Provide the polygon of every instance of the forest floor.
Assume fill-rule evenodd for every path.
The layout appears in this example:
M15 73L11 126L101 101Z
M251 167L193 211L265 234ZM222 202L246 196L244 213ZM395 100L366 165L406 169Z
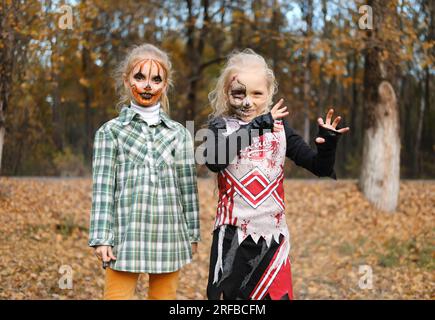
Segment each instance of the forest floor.
M295 299L434 299L435 251L434 231L435 203L435 181L402 181L400 187L400 201L396 212L392 214L373 209L358 190L356 180L340 180L336 181L320 179L316 180L285 180L286 215L291 237L291 255L293 282ZM102 299L105 272L87 244L89 217L91 202L91 180L86 178L80 179L57 179L13 178L1 177L0 185L0 299ZM178 293L178 299L204 299L208 272L209 250L216 203L216 185L213 179L199 179L202 242L193 263L183 268ZM62 265L69 265L73 273L73 289L59 289ZM145 299L147 290L147 276L142 274L137 289L137 299ZM371 270L373 277L371 288L366 288L363 278L368 275L366 265Z

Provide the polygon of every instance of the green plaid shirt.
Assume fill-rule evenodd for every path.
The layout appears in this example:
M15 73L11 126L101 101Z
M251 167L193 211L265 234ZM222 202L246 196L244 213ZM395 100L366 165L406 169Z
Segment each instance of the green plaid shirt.
M93 161L93 192L89 234L89 246L104 245L111 245L117 259L110 262L110 267L115 270L134 272L163 273L175 271L192 260L191 243L200 240L196 171L192 137L186 128L171 119L161 110L159 123L150 126L135 112L125 105L118 117L102 125L95 135Z

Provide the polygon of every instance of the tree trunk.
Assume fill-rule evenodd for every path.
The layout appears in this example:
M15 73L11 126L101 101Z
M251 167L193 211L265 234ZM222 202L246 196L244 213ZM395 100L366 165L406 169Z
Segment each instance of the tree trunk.
M277 43L280 33L280 21L279 23L280 8L278 4L277 0L272 1L272 17L271 22L270 29L273 39L271 42L271 46L272 50L271 54L272 58L272 67L274 73L277 77L278 73L279 51ZM278 81L279 83L279 79L277 79Z
M391 56L394 49L390 43L383 43L381 35L376 32L382 33L386 25L382 26L383 18L388 15L394 15L391 8L386 9L379 0L368 3L373 6L373 12L377 12L377 17L373 32L369 32L366 47L364 77L364 111L365 117L363 143L362 168L359 184L360 188L368 200L377 208L384 211L393 212L397 207L400 183L400 151L399 118L397 101L395 92L391 82L394 77L395 66L391 60L382 60L382 55L386 49Z
M1 171L2 155L3 148L4 142L5 132L5 128L2 123L1 121L0 123L0 169Z
M189 62L188 84L187 99L187 105L185 106L184 119L185 122L192 118L192 108L195 108L196 100L196 86L197 82L196 77L196 73L194 69L196 64L195 61L197 57L197 53L195 49L195 21L196 19L193 13L193 4L192 0L187 0L186 2L188 7L187 32L186 57Z
M14 52L17 45L16 43L15 32L12 25L17 25L17 12L19 9L19 3L13 2L7 5L4 1L0 3L0 61L1 61L0 68L0 171L1 173L2 155L6 132L6 127L5 122L9 99L11 94L12 75L13 73L15 59Z
M52 59L52 68L51 72L52 86L52 95L53 99L52 104L52 126L53 124L52 138L57 150L63 150L63 133L62 126L60 122L61 121L60 112L61 101L60 96L60 89L59 84L60 78L57 65L59 61L54 61L54 54L57 50L56 45L52 43L52 50L53 54L51 55Z
M412 146L410 136L410 132L412 132L411 113L412 109L409 104L409 97L408 90L410 90L410 80L407 75L401 76L400 84L400 88L398 92L398 98L401 102L400 107L400 124L402 131L400 132L402 144L405 150L411 150ZM402 156L402 165L406 168L404 173L401 175L405 177L412 177L412 172L407 170L411 164L411 160L412 156L408 153L407 153Z
M423 127L423 122L425 114L425 95L423 90L422 88L420 95L420 105L418 119L416 134L414 145L413 156L414 157L413 162L413 172L415 175L415 177L419 177L420 173L420 150L421 142Z
M92 95L91 90L88 84L90 80L90 71L89 73L90 65L90 53L88 48L84 45L82 52L82 71L86 82L82 85L84 110L85 129L86 137L85 135L83 150L85 159L90 160L92 157L92 141L91 143L93 127L92 126L92 114L91 105ZM88 34L85 39L89 40Z
M360 187L367 199L371 202L379 209L386 211L395 211L398 200L400 177L400 148L399 125L396 96L393 88L389 82L383 81L378 87L378 100L372 107L374 119L373 127L367 128L364 134L362 165L362 170L360 180Z
M359 132L356 124L356 120L359 109L358 96L358 86L356 81L357 77L358 67L358 58L356 50L353 53L353 57L352 80L353 78L352 87L352 95L351 108L350 115L351 113L350 122L350 127L354 129L354 132ZM351 148L348 150L355 150L354 147L359 145L359 141L357 134L352 134L347 139L351 144Z
M206 38L209 28L210 21L208 12L209 8L209 0L202 0L203 18L203 25L199 32L198 40L195 42L195 22L197 18L193 13L193 2L190 0L187 1L188 10L187 29L187 46L186 57L189 62L189 67L190 69L188 77L189 85L188 83L187 104L185 107L185 111L184 118L185 122L189 120L194 120L196 114L197 94L197 89L200 77L202 72L201 65L203 58L203 54Z
M310 67L311 57L310 53L311 49L312 24L313 12L313 4L312 0L305 0L302 6L302 10L304 13L307 26L306 32L305 34L306 38L304 58L304 83L303 87L304 97L304 128L303 137L306 142L309 143L310 137L310 113L311 91L311 78Z

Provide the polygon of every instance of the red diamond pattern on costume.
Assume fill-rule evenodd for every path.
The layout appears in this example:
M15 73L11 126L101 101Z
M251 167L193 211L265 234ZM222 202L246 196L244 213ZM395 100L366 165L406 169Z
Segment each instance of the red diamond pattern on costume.
M260 182L258 178L256 177L255 177L248 183L250 184L244 184L247 190L249 190L253 196L258 196L259 193L263 190L264 184Z
M227 169L219 173L227 183L220 185L223 187L231 185L240 197L245 200L248 204L254 208L256 208L262 204L265 200L272 196L279 206L283 208L283 204L284 204L282 191L283 175L283 169L276 178L271 181L269 181L266 175L257 168L249 172L239 180L232 175ZM227 190L221 190L223 193Z

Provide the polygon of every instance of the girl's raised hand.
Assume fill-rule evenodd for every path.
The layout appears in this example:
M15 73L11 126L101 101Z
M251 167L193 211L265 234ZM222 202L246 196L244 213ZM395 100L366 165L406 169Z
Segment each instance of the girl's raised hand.
M319 125L323 127L343 134L349 131L350 129L351 128L347 127L336 130L336 128L341 119L342 118L338 115L332 123L331 122L334 111L331 107L326 115L326 119L325 123L321 117L319 117L317 121ZM326 140L320 137L317 137L315 141L318 143L324 143L325 141Z
M284 101L284 99L280 99L273 107L271 110L271 114L274 120L280 119L283 118L289 114L289 112L285 110L287 110L287 106L282 106Z

